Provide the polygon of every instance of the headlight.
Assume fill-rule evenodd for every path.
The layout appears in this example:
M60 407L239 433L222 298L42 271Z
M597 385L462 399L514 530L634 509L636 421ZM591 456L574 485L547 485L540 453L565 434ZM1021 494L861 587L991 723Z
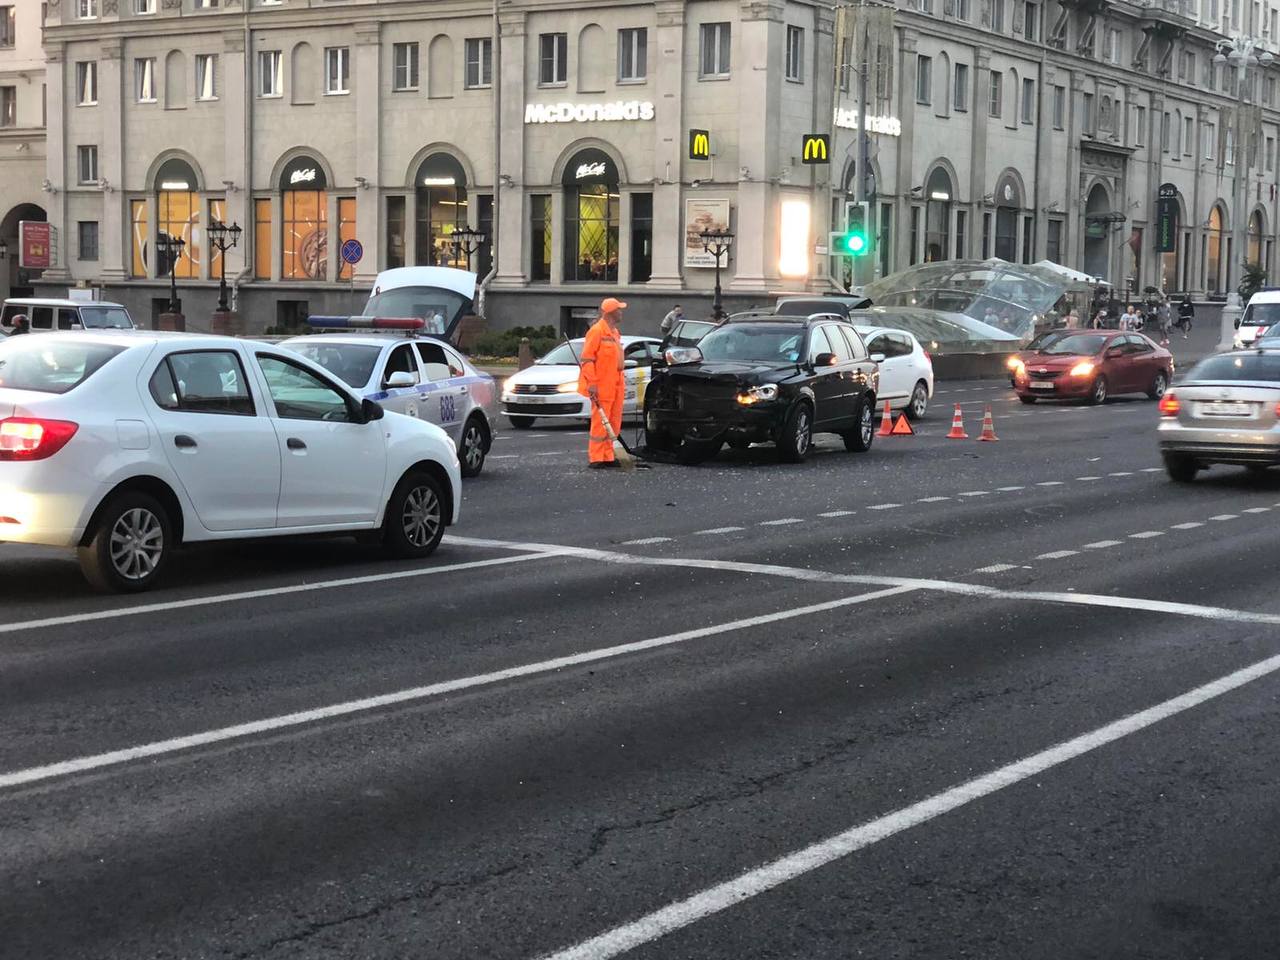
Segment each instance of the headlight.
M1084 377L1089 375L1095 370L1094 363L1085 361L1077 364L1071 368L1070 375L1076 377Z
M513 392L515 376L504 379L502 383L502 393L509 393Z
M577 380L559 384L556 388L556 393L574 393L578 391L578 383Z
M697 347L675 347L667 349L664 353L664 358L669 366L692 363L697 363L703 359L701 352Z
M750 405L764 401L770 401L776 399L778 394L778 387L774 384L769 384L749 388L739 393L736 398L738 403L744 405Z
M1016 355L1012 355L1006 360L1006 365L1009 370L1014 371L1019 367L1023 365L1023 361Z

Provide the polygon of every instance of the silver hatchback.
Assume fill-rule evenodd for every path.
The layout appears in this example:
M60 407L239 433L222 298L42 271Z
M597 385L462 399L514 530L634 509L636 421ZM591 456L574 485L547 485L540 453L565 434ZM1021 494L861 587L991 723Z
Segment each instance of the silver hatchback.
M1174 481L1190 482L1198 472L1212 464L1235 464L1259 471L1280 463L1280 351L1252 350L1224 353L1203 360L1192 369L1183 381L1161 399L1158 439L1166 470Z

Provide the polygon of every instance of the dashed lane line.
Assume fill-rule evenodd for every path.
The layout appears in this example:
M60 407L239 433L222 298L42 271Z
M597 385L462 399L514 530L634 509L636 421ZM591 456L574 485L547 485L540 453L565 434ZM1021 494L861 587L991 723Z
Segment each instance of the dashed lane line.
M1267 507L1254 507L1245 509L1241 512L1248 514L1258 514L1268 512L1273 508Z
M1164 531L1156 530L1148 530L1128 535L1130 539L1148 539L1166 535Z
M765 521L761 521L758 525L763 526L778 526L804 523L804 519L791 517Z
M653 537L622 541L620 545L627 546L632 546L651 545L660 543L673 542L673 537Z
M1192 521L1172 525L1171 529L1180 530L1184 531L1201 527L1205 525L1204 522Z
M1039 555L1034 559L1041 560L1050 560L1061 559L1072 556L1078 555L1080 551L1072 550L1058 550Z
M1122 545L1122 541L1116 540L1102 540L1082 545L1086 549L1102 549Z
M1135 472L1129 471L1119 471L1107 474L1112 477L1124 477L1133 476Z
M1237 514L1220 514L1209 517L1210 521L1226 521L1239 518Z
M870 510L884 510L896 508L902 505L898 503L882 503L884 504L870 505L866 509Z
M856 511L848 510L835 510L818 514L819 517L827 519L837 518L847 516L854 515Z
M1038 483L1035 485L1042 487L1048 487L1055 486L1064 485L1064 481L1043 481Z
M932 496L930 497L920 498L914 502L921 503L935 503L947 501L953 498L946 496Z
M693 535L700 536L707 536L724 534L743 531L745 528L738 526L726 526L722 527L712 528L695 531Z
M996 573L1005 572L1011 570L1018 569L1020 565L1012 564L997 563L986 567L976 569L973 573Z
M958 496L963 497L977 497L989 495L990 491L982 490L978 490L976 491L968 491L959 493Z
M1103 478L1099 476L1083 476L1075 478L1076 481L1084 482L1097 481Z
M1025 489L1025 486L1021 485L1013 485L1009 486L1005 486L996 488L998 492L1013 492Z

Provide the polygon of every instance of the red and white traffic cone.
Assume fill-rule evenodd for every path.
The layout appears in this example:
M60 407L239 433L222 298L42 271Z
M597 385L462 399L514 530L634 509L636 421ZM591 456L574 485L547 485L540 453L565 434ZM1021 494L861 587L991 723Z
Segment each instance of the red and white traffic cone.
M984 418L982 428L982 432L979 438L980 441L991 442L997 442L998 438L995 433L994 428L992 409L988 403L985 408Z
M947 439L969 439L968 435L964 430L962 410L960 404L956 403L954 407L953 421L950 432L946 436Z
M882 437L889 436L892 432L892 418L889 401L885 399L884 403L882 417L882 422L878 431L877 435Z

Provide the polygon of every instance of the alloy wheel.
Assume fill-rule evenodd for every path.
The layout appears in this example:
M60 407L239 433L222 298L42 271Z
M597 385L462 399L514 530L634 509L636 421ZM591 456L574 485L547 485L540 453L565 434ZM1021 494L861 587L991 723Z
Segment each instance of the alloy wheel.
M807 409L803 408L798 411L796 420L795 437L797 451L802 454L808 450L812 441L810 424Z
M137 582L145 579L155 571L159 564L165 548L163 529L159 519L149 510L135 506L121 515L113 525L110 537L110 556L112 565L118 575L128 581Z
M870 445L872 441L874 433L874 424L872 410L869 404L864 402L862 406L860 422L860 430L862 443L865 445Z
M442 521L441 505L435 491L431 487L424 484L411 489L405 498L402 516L402 524L406 539L415 547L425 547L432 543Z
M911 400L911 411L914 419L918 419L923 417L927 408L927 393L924 387L918 384L916 387Z
M1097 404L1101 404L1105 402L1107 395L1107 388L1106 381L1100 377L1095 382L1093 388L1093 401Z
M463 453L465 464L470 471L478 468L483 459L483 439L479 427L473 422L468 425L464 433L463 442Z
M1163 396L1167 388L1167 379L1164 372L1159 372L1156 377L1152 392L1153 397L1158 400Z

